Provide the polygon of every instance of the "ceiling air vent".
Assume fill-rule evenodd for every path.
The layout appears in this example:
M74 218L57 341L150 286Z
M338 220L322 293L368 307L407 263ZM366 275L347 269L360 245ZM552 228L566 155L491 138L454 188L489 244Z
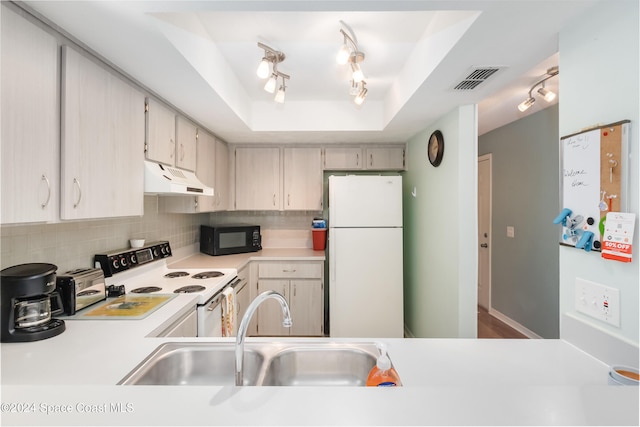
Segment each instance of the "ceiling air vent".
M503 67L483 67L481 68L475 68L461 81L454 87L454 90L472 90L485 81Z

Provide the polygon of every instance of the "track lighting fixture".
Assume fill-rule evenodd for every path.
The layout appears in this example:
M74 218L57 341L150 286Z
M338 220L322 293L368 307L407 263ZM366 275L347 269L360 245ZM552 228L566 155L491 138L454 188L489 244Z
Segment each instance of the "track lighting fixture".
M283 103L286 88L285 84L285 80L290 78L290 76L277 70L277 65L285 59L286 57L284 53L276 50L262 43L258 42L258 47L264 50L264 55L256 71L257 76L262 79L268 78L264 86L264 90L269 93L276 94L274 99L277 103ZM282 78L282 83L276 93L276 88L278 87L278 78Z
M361 105L366 97L367 90L365 87L365 77L360 65L364 60L365 54L359 50L355 35L349 26L341 20L340 22L344 28L339 30L343 37L343 44L340 48L336 56L336 60L338 64L343 65L349 64L351 74L350 83L351 81L350 94L357 96L354 100L357 105Z
M524 101L518 105L519 111L523 112L530 108L535 102L535 98L532 97L532 92L537 86L541 85L537 92L546 102L550 102L554 100L556 96L555 93L545 88L545 82L549 79L559 74L559 69L556 65L556 67L552 67L547 70L546 74L531 87L528 93L528 98Z

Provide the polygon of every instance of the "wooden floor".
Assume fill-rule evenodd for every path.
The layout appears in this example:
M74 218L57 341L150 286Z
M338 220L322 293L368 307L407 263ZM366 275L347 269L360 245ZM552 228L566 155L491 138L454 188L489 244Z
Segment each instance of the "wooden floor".
M526 336L489 314L487 310L479 306L478 307L478 338L507 338L526 339Z

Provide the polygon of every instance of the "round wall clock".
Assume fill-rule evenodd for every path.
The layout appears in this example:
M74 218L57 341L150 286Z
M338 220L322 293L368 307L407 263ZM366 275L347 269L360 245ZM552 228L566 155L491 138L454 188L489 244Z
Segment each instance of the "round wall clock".
M435 130L431 135L428 140L427 151L428 158L430 163L435 167L439 166L442 160L444 151L444 140L442 132L439 130Z

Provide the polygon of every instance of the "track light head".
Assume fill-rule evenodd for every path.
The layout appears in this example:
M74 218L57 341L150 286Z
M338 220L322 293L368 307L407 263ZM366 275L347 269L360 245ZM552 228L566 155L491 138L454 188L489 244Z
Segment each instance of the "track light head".
M278 103L284 103L285 97L285 93L286 87L284 86L284 82L283 80L283 85L281 85L274 99L275 102Z
M363 88L361 92L354 98L354 102L358 105L362 105L367 95L368 91L366 88Z
M268 77L269 75L269 62L266 57L263 57L257 69L256 73L259 78L263 79Z
M520 104L518 106L519 111L523 112L530 108L535 102L535 100L533 97L529 97L528 99L524 101Z
M351 64L352 78L354 82L358 83L364 80L364 75L358 63L352 62Z
M269 93L274 93L277 85L277 76L276 74L272 74L270 78L267 81L263 89Z
M546 102L551 102L556 98L556 94L552 91L548 90L543 86L543 87L539 88L537 92L541 95Z
M348 46L347 47L346 40L345 39L345 44L342 45L336 56L336 62L341 65L345 65L349 60L349 58L351 53Z

